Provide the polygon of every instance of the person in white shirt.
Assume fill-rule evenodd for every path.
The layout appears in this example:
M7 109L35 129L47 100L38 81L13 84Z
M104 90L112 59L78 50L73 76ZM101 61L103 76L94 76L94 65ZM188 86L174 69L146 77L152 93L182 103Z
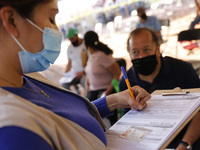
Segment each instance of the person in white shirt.
M68 48L67 51L67 56L68 62L65 71L65 73L74 72L72 73L76 74L75 78L70 82L61 83L62 86L67 89L70 90L70 86L73 85L77 91L79 93L77 84L82 84L80 85L84 86L84 78L85 80L84 69L85 63L87 59L87 55L86 51L84 47L84 44L83 39L78 36L78 33L76 29L70 28L68 31L67 37L70 41L71 43Z

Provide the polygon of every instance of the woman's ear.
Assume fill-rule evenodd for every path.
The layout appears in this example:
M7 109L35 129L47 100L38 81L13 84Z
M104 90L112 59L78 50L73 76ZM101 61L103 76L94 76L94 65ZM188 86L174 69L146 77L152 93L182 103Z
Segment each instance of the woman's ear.
M2 22L4 27L7 31L9 33L15 36L16 37L18 36L18 32L16 28L16 12L12 7L8 6L5 6L1 8L0 11L0 18Z

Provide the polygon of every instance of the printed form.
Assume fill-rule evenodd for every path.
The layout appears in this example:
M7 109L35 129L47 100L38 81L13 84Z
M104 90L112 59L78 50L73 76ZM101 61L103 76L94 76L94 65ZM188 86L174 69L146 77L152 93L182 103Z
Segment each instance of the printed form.
M159 149L169 140L173 133L177 131L180 127L188 118L194 111L199 109L200 99L200 93L190 93L186 95L172 96L152 95L152 98L146 103L148 103L147 107L143 110L138 112L138 111L131 110L126 114L115 124L106 132L106 135L108 143L108 150L128 150L132 149L139 150L155 150Z

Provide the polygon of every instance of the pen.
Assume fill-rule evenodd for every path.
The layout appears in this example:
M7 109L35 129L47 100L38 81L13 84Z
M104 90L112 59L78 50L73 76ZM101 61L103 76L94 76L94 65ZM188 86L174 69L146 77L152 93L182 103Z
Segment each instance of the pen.
M134 101L135 99L135 97L131 88L130 83L129 81L126 73L123 66L121 66L121 68L123 75L125 81L129 90L129 92L131 96L133 99Z

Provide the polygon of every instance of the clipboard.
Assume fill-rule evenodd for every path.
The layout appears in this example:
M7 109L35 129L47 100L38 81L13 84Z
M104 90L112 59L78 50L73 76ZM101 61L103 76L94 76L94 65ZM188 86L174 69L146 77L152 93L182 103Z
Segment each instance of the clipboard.
M190 93L190 92L186 90L183 90L179 87L174 88L173 90L165 92L162 93L162 96L174 96L181 95L185 95L189 93Z
M127 113L121 118L112 126L106 131L106 135L108 143L108 150L115 149L121 149L128 150L133 148L140 150L147 150L145 149L153 150L157 149L164 150L167 146L177 135L194 116L200 109L200 88L190 89L181 89L178 87L172 90L157 90L152 93L152 98L148 102L147 107L143 110L139 112L135 111L136 110L131 110ZM134 141L133 138L122 138L121 136L131 129L136 129L136 127L141 127L147 130L153 130L145 135L142 139L138 141ZM162 94L171 93L169 94L179 93L187 95L177 96L162 96ZM185 93L189 91L189 94ZM136 131L138 133L142 133L137 131ZM170 102L173 100L173 103Z

